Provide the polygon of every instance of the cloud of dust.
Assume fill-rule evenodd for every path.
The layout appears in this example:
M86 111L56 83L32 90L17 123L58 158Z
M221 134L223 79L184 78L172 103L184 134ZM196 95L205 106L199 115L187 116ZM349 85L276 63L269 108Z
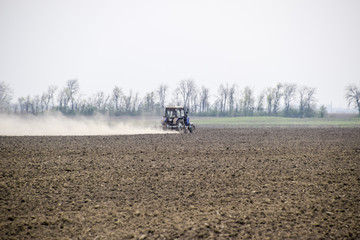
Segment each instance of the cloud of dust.
M167 133L160 129L155 127L156 125L151 126L151 123L137 119L127 118L128 119L120 118L115 118L101 116L91 117L82 117L78 116L74 117L67 117L60 114L52 114L50 115L38 116L26 115L28 116L10 115L0 115L0 135L7 136L24 136L28 135L35 136L54 135L52 136L75 135L122 135L145 134L162 134Z

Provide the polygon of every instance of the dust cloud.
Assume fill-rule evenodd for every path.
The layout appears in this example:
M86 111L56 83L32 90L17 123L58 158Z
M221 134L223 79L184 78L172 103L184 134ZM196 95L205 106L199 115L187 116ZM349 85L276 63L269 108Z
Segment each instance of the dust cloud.
M115 118L101 116L91 117L82 117L78 116L72 117L67 117L60 114L50 114L52 115L36 116L0 115L0 135L7 136L40 136L51 135L55 136L74 135L122 135L145 134L162 134L166 133L162 129L156 128L156 122L152 121L146 121L134 118Z

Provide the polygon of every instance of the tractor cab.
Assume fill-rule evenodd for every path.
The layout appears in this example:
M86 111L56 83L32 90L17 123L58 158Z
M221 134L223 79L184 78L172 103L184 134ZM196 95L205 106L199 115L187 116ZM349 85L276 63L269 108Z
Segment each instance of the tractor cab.
M165 113L161 121L162 124L162 128L165 130L169 129L178 130L178 131L182 130L185 132L189 131L192 132L194 128L194 125L190 123L189 117L188 116L188 112L184 107L180 106L174 106L172 107L166 107L165 109Z
M165 111L165 118L168 120L169 124L173 125L177 124L177 123L179 120L184 119L185 114L184 109L183 107L167 107Z

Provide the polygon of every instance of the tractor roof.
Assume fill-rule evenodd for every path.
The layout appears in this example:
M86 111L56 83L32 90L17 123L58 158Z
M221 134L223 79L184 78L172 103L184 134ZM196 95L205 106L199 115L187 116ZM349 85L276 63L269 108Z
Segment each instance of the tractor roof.
M170 106L166 107L166 109L184 109L184 107L182 106Z

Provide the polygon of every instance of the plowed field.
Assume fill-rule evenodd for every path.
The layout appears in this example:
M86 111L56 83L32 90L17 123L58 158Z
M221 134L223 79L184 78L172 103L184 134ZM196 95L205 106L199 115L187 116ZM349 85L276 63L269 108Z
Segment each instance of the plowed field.
M86 136L0 137L0 239L42 239L46 238L63 239L175 239L203 238L230 239L254 238L259 239L360 239L360 128L203 128L192 134L105 136Z

